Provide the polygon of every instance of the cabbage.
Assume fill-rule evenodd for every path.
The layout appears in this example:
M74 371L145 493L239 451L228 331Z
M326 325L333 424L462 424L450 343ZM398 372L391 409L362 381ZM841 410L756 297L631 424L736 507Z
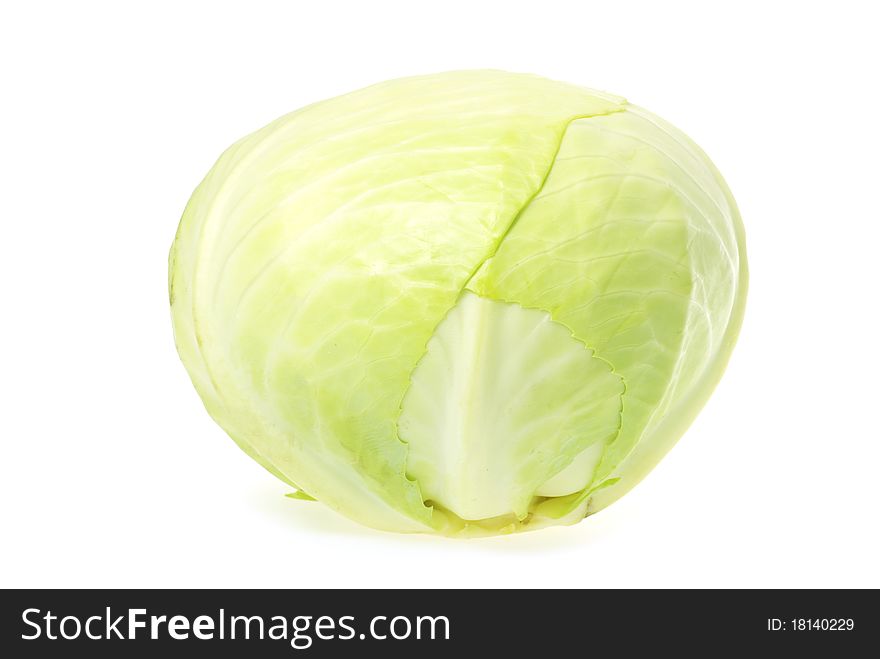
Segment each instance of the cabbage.
M728 188L702 151L673 126L622 98L532 76L490 71L467 71L396 80L318 103L284 116L228 148L195 191L184 212L170 255L170 296L175 339L180 356L209 413L247 454L306 498L315 498L342 514L377 529L471 536L513 532L576 522L621 497L652 468L687 428L721 376L741 325L747 284L743 228Z

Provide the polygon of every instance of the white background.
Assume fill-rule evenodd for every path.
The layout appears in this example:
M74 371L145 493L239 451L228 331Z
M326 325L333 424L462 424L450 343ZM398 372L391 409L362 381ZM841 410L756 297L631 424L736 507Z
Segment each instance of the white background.
M877 19L868 14L872 3L700 2L444 2L151 2L136 10L130 3L25 3L0 9L0 241L2 409L0 475L0 586L311 586L843 587L880 586L878 293L880 152ZM317 505L284 499L287 488L246 457L207 416L176 355L167 305L166 255L187 197L222 150L235 139L304 104L396 76L482 66L532 72L621 94L680 126L708 152L728 180L746 223L752 277L745 326L726 376L690 432L643 483L614 506L574 527L476 541L392 535L362 528Z

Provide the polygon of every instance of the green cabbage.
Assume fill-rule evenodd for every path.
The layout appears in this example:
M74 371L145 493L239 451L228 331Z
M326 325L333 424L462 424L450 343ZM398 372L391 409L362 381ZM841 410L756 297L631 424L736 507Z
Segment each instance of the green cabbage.
M394 80L303 108L242 139L226 151L191 196L170 254L170 297L177 349L209 413L248 455L298 491L363 524L385 530L466 535L504 533L575 522L618 499L653 467L687 428L721 376L741 325L748 281L743 231L733 199L718 172L699 148L674 127L622 98L532 76L490 71L470 71Z

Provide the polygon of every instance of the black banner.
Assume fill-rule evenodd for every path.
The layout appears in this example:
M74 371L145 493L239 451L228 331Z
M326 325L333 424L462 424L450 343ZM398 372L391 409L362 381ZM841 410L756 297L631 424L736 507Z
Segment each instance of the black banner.
M589 655L598 651L633 656L647 648L662 652L698 651L710 657L718 651L754 650L844 653L844 657L880 642L877 592L832 590L757 591L677 590L673 591L425 590L9 590L0 592L0 649L5 657L59 657L81 652L90 657L150 656L187 657L232 652L261 657L340 656L367 651L389 656L440 656L452 652L503 652L518 657Z

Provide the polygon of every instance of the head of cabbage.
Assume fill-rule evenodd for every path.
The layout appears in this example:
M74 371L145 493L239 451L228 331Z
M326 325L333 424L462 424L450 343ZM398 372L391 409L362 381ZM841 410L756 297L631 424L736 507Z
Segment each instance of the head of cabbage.
M390 81L300 109L233 144L191 195L170 254L170 296L176 347L209 413L248 455L298 491L365 525L385 530L467 536L506 533L577 522L625 494L659 461L695 417L724 371L741 324L748 282L743 230L731 193L705 154L678 129L622 98L533 76L491 71L465 71Z

